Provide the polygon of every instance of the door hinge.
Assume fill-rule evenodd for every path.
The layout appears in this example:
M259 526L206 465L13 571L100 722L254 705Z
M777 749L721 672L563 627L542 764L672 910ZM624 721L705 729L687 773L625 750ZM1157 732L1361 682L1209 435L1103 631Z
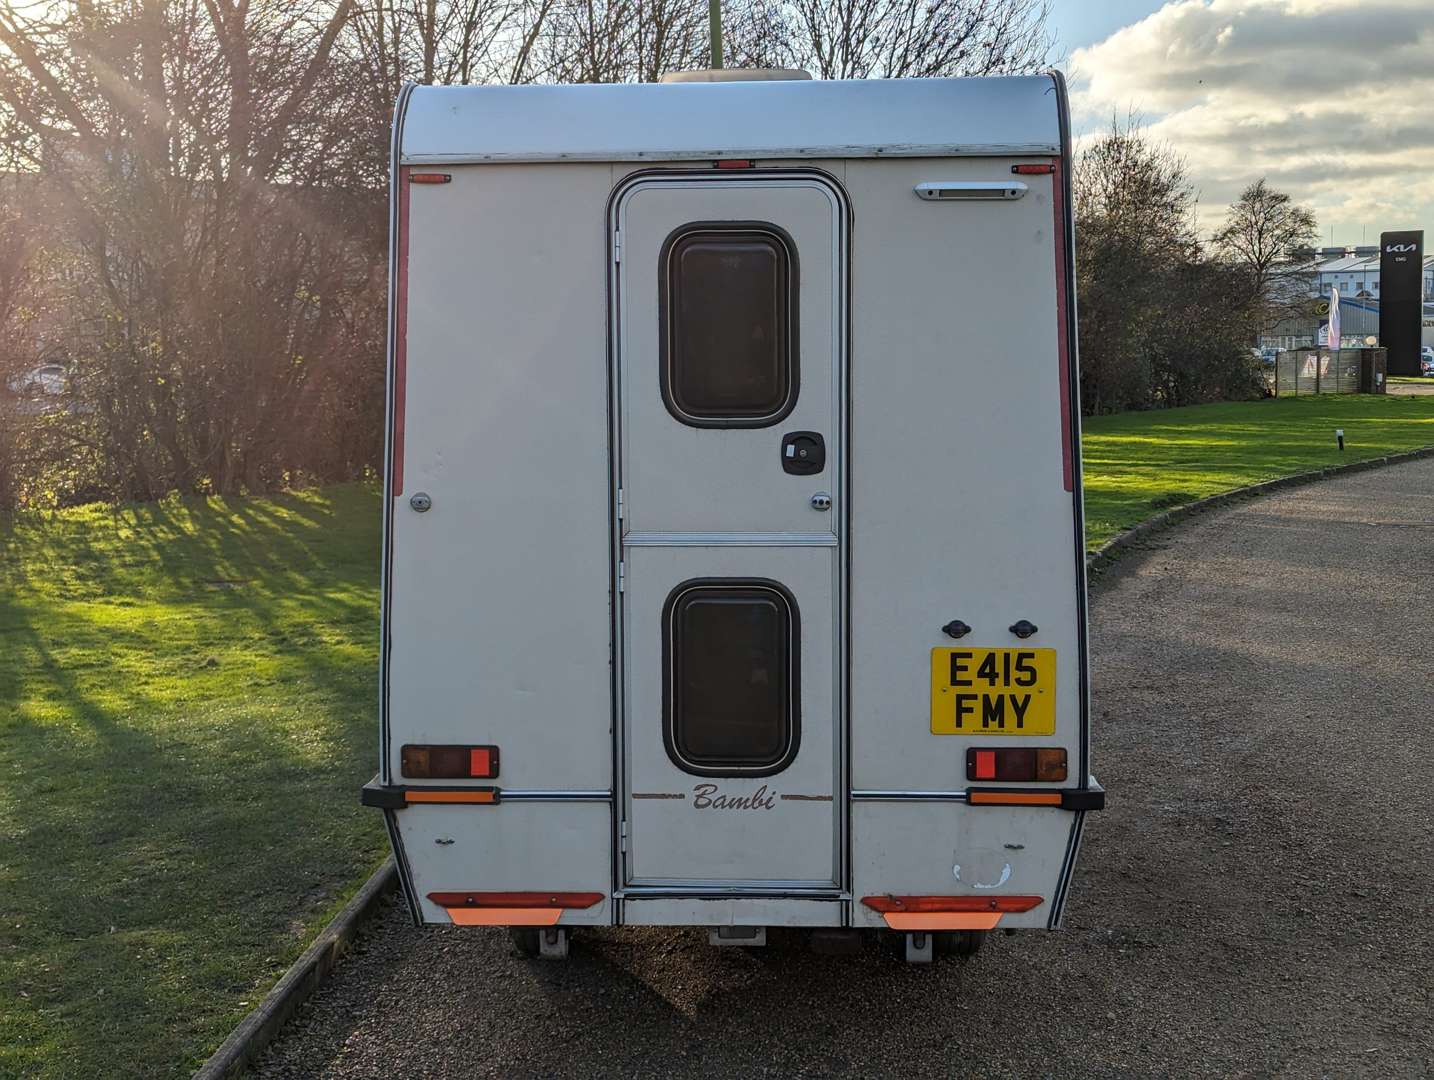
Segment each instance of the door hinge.
M620 230L615 230L613 236L613 259L614 263L620 263L621 259L621 234Z
M624 494L623 490L620 486L617 490L617 515L619 523L623 522L625 512L624 507Z
M620 833L619 837L620 845L620 851L626 853L628 844L628 824L625 819L620 822Z
M625 563L621 560L618 567L617 586L619 594L625 592Z

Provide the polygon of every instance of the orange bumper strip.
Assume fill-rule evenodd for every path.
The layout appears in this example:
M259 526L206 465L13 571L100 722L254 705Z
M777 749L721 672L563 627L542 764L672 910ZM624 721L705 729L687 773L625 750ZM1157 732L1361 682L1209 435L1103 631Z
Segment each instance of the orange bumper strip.
M450 804L494 804L500 802L498 792L492 789L422 790L410 788L405 791L404 796L407 803Z
M1011 792L970 790L967 796L968 803L973 805L1050 806L1062 806L1063 797L1059 791L1045 792Z

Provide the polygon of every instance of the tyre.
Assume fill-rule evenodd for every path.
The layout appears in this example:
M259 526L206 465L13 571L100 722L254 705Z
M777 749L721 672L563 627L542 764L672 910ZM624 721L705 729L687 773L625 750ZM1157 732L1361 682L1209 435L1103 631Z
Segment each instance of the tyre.
M540 951L540 932L537 928L529 927L509 927L508 932L511 942L519 954L528 958L538 958Z
M975 955L984 943L988 932L983 930L957 930L940 932L936 935L935 944L936 951L941 954L966 959Z

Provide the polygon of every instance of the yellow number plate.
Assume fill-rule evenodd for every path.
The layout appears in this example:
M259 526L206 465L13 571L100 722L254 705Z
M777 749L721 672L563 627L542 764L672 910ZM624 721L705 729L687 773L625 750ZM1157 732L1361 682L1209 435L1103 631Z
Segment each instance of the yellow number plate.
M1056 649L988 649L938 647L931 650L931 732L939 735L1053 735L1055 726Z

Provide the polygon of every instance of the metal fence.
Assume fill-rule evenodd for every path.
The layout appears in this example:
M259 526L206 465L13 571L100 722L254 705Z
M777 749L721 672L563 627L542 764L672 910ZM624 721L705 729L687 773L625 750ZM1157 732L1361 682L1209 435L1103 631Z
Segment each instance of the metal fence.
M1313 394L1385 393L1386 350L1381 348L1341 349L1303 348L1283 351L1276 356L1273 389L1276 396L1292 396Z

